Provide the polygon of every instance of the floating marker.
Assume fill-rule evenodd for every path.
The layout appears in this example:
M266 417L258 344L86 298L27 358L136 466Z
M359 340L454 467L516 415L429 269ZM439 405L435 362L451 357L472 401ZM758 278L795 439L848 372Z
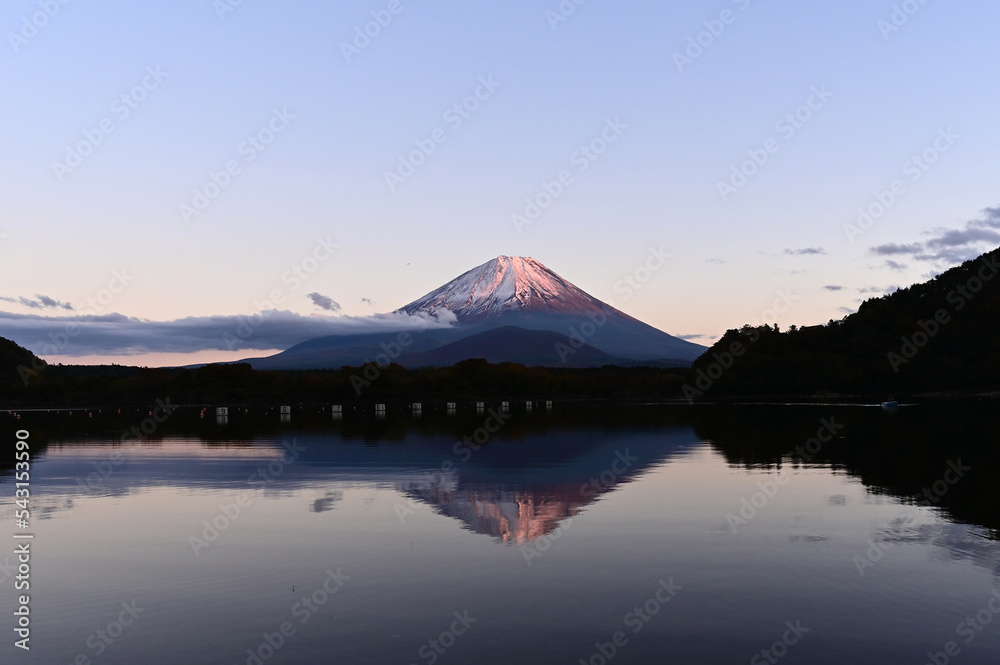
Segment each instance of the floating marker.
M291 414L292 411L291 406L281 406L280 409L280 413L283 414Z
M342 413L343 411L343 406L338 404L336 404L331 406L331 411L335 413Z
M217 407L216 410L216 415L219 416L226 416L226 418L229 414L229 410L228 407Z

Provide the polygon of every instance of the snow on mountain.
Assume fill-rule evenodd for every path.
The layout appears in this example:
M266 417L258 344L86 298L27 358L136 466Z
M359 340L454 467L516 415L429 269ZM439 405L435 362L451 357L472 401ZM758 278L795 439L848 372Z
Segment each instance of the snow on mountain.
M398 310L410 314L444 308L455 314L460 321L478 318L488 318L517 311L559 313L582 315L599 311L611 311L611 307L591 296L532 258L499 256L465 273L425 296Z

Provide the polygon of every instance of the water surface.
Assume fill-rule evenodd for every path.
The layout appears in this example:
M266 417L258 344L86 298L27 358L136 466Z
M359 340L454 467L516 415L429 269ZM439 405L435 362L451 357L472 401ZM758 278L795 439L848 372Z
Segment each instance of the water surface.
M514 408L510 415L460 405L454 415L428 404L420 417L396 408L383 421L361 411L336 422L318 407L297 408L284 423L276 412L234 412L226 424L181 410L141 443L120 441L121 433L146 418L145 411L3 416L6 433L26 427L32 439L32 648L29 654L13 647L13 576L3 572L2 662L72 663L80 655L94 663L477 663L762 663L924 663L951 643L954 663L1000 663L1000 582L996 417L989 406L923 405L889 413L866 407L806 406L557 406L554 410ZM13 461L0 477L5 519L13 525Z

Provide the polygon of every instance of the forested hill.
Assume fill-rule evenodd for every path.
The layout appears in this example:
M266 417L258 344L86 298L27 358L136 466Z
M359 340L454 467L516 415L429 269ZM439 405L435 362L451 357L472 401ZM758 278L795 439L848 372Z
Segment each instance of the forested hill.
M5 394L16 391L25 384L28 379L46 367L46 363L37 357L30 351L8 339L0 337L0 393Z
M867 394L914 393L997 390L1000 383L1000 248L947 271L934 279L863 303L857 313L824 325L778 331L778 326L745 327L728 331L708 352L695 362L687 393L689 397L732 395L812 395L830 393Z

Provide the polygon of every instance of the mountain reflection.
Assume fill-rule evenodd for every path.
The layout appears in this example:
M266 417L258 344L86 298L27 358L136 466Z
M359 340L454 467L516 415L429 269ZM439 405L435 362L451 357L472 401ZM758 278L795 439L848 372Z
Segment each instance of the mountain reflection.
M458 522L465 530L489 536L504 544L525 544L547 535L608 493L613 493L649 469L699 444L689 426L678 425L677 417L647 412L631 418L614 411L605 415L517 414L489 444L456 450L456 441L482 424L476 417L435 419L432 413L419 421L400 419L383 421L347 420L336 422L301 419L298 429L276 429L273 419L259 426L235 416L227 424L181 418L168 422L163 435L138 445L123 446L90 432L117 430L120 426L98 416L87 420L84 431L75 430L73 417L50 414L37 426L36 450L46 458L48 494L68 497L64 502L51 505L53 511L73 506L73 497L123 497L164 484L192 491L248 489L247 479L268 465L282 470L276 482L250 488L274 495L312 488L320 493L307 504L308 513L320 514L337 509L345 494L330 483L393 489L400 494ZM304 449L294 463L276 465L286 453L285 443L293 439Z
M296 439L305 451L262 491L272 494L316 489L303 509L316 516L338 509L344 495L338 484L391 489L456 521L462 528L507 544L523 544L545 536L646 472L708 442L731 467L749 469L808 464L822 466L860 479L871 497L930 507L952 521L981 526L985 538L1000 538L1000 449L994 443L1000 417L990 405L928 404L888 413L875 408L828 406L729 406L563 407L555 414L517 413L490 442L474 450L456 449L457 442L482 424L476 415L437 417L431 409L419 421L398 417L379 422L357 418L334 422L326 418L296 416L291 424L237 415L226 427L180 412L150 440L132 447L119 446L113 433L126 430L131 421L126 416L82 418L56 414L27 414L19 426L30 425L35 459L45 461L45 488L36 510L42 520L73 509L75 497L120 497L161 485L196 491L248 489L247 480L257 469L286 455L282 443ZM954 558L980 559L981 547L972 539L955 540L960 532L901 525L898 532L874 535L884 540L928 541L948 549ZM807 459L787 454L807 442L825 417L843 425L842 432ZM924 491L940 482L952 463L970 469L940 497ZM12 483L11 456L0 462L0 485ZM831 494L830 505L844 505L844 496ZM980 562L1000 571L997 562Z
M407 496L435 507L440 514L456 519L473 532L492 536L507 544L521 544L533 541L556 530L562 520L578 515L589 501L582 500L578 486L554 486L533 488L509 489L494 487L452 489L447 487L430 485L422 486L418 483L404 483L397 488Z

